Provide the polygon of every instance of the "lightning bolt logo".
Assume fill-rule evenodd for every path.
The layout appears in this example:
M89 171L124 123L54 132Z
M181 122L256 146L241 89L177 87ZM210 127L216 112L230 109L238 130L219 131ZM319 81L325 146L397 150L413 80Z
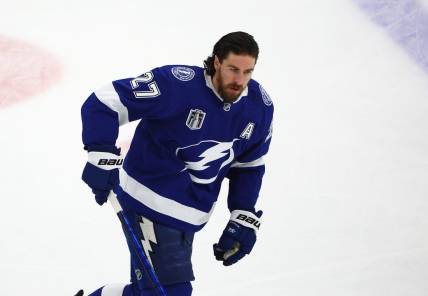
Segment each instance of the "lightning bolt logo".
M213 177L208 179L198 178L193 174L189 173L192 180L197 183L204 184L208 184L214 181L217 177L218 173L223 167L232 162L234 158L234 154L233 145L235 141L240 139L235 139L230 142L220 142L211 140L199 142L199 143L185 147L179 148L175 151L177 155L180 150L198 146L203 143L215 143L213 146L207 149L197 156L202 159L195 161L184 161L185 163L186 169L197 172L203 171L211 167L210 163L221 159L228 155L230 156L223 161L218 169L217 174Z
M142 221L139 223L143 236L142 240L141 238L141 243L147 257L151 265L153 266L152 260L151 259L150 252L152 252L152 250L150 242L152 242L157 245L157 242L153 224L153 222L148 219L144 217L140 217L142 218Z

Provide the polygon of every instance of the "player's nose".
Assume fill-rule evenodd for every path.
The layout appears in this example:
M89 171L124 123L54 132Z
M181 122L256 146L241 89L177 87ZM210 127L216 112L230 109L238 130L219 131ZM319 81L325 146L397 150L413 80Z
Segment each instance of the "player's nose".
M243 85L244 81L244 74L240 72L239 72L235 74L234 79L234 83L237 85L241 85L239 86Z

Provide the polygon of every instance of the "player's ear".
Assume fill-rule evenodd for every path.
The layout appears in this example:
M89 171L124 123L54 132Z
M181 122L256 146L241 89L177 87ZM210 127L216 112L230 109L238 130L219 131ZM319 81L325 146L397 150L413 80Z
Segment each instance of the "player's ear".
M218 55L214 55L214 67L216 71L218 70L221 64L221 62L220 62L218 57L216 56Z

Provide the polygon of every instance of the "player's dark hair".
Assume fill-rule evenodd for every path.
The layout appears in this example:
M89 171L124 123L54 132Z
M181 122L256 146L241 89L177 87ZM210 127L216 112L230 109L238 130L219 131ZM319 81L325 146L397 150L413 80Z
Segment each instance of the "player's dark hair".
M241 31L237 32L233 32L221 37L219 41L214 45L213 52L204 62L204 67L208 75L213 76L215 72L214 61L216 55L221 63L231 52L238 55L246 54L253 57L257 60L259 52L259 48L257 43L254 39L252 35Z

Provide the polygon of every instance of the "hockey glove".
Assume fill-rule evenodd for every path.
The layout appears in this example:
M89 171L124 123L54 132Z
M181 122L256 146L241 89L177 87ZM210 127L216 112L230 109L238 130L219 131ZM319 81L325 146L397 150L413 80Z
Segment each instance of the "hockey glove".
M113 146L100 146L96 147L85 147L88 151L88 160L82 174L82 179L92 190L95 195L95 199L98 204L101 205L106 202L109 194L119 183L119 169L123 163L123 157L120 156L120 149ZM93 149L104 150L102 151L97 151Z
M231 212L231 217L225 229L222 234L218 243L213 245L214 253L217 260L222 261L224 266L228 266L233 264L242 259L245 255L250 253L256 241L256 232L260 226L260 218L263 212L259 211L255 214L251 212L239 210L235 210Z

